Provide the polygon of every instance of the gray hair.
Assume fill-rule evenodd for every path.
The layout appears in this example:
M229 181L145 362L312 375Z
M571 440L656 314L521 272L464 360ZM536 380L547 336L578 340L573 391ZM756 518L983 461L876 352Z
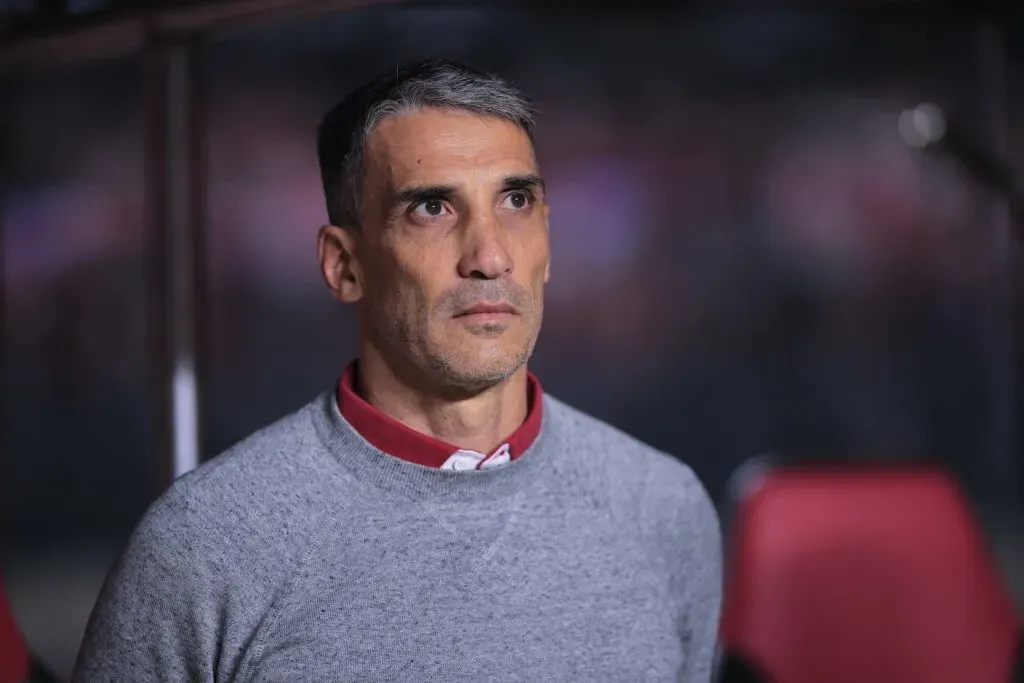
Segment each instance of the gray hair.
M526 132L532 143L536 113L532 103L522 91L507 80L460 63L441 60L428 60L404 65L380 74L348 95L325 116L318 129L318 154L329 219L333 225L358 226L361 214L361 193L365 172L365 148L370 135L385 118L427 108L455 110L501 119L514 123Z

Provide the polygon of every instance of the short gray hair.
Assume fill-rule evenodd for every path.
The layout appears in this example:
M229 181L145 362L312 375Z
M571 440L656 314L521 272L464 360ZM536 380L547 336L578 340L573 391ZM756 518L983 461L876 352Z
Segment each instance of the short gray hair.
M442 60L429 60L406 64L380 74L348 95L323 118L318 130L318 154L329 219L333 225L359 225L361 213L361 191L366 169L364 156L367 141L374 130L385 118L425 108L456 110L502 119L518 125L533 140L536 112L532 102L519 88L504 79L461 63Z

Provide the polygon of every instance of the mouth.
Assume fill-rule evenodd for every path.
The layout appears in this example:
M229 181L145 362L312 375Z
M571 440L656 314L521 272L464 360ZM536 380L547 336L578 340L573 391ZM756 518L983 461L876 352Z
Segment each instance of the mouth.
M477 303L461 311L454 317L465 322L479 323L496 322L500 322L512 317L518 315L518 311L512 306L508 304L499 304Z

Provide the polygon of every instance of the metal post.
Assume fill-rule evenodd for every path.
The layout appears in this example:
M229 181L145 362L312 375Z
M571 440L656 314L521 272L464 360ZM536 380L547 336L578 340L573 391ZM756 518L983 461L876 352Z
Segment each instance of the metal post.
M2 265L7 261L4 246L6 242L2 206L0 205L0 331L6 330L7 318L6 304L7 300L7 277ZM8 122L4 117L0 117L0 204L3 201L3 191L7 185L10 162L9 131ZM0 421L8 416L7 396L8 366L7 340L6 335L0 333ZM4 522L0 528L0 539L10 539L13 529L8 527L6 521L13 518L14 505L10 502L13 494L7 489L8 485L0 485L0 521ZM14 468L10 447L4 447L0 456L0 482L14 482L12 472ZM0 98L4 93L0 88Z
M148 124L147 169L149 175L147 205L150 222L150 331L158 445L158 487L163 488L172 479L194 468L200 461L199 389L200 351L199 337L205 279L204 246L204 188L202 86L201 40L193 35L157 35L152 36L147 52Z
M1013 310L1013 237L1010 207L1005 199L993 195L991 216L992 280L989 317L990 384L993 396L988 459L1002 505L1017 505L1017 470L1015 440L1015 366ZM989 136L988 143L997 155L1005 159L1009 155L1005 38L1000 25L983 18L978 26L977 40L980 93L983 109L983 120Z

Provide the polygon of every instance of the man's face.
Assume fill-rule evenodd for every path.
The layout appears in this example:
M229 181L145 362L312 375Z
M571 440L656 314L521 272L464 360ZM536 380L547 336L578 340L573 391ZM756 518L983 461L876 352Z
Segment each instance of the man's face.
M357 299L363 333L395 367L412 366L440 385L470 391L480 390L504 380L525 364L532 352L541 325L544 287L549 268L548 210L532 144L525 132L512 123L462 112L428 109L384 119L367 141L362 225L352 238L360 286Z

